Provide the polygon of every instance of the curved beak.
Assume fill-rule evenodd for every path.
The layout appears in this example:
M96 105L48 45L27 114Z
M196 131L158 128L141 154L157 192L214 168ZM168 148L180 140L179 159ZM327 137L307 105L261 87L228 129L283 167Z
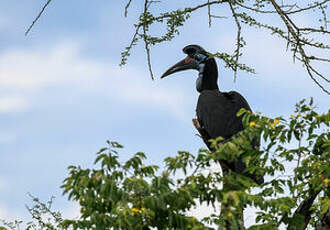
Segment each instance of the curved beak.
M163 78L176 72L177 72L190 69L198 69L198 64L196 60L188 56L186 58L180 61L168 69L161 77L162 78Z

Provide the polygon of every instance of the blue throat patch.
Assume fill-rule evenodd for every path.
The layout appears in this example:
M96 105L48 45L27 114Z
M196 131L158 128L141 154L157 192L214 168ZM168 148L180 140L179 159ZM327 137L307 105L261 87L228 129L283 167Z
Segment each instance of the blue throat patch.
M199 72L198 77L196 81L196 88L199 93L200 91L201 93L202 89L203 76L205 64L204 63L200 63L199 66Z

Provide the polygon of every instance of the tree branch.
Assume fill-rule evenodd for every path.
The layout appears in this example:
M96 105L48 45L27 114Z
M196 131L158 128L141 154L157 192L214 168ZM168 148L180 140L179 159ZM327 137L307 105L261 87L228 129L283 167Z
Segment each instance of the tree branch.
M330 92L321 85L317 79L313 76L313 72L315 73L312 68L310 64L310 59L308 55L307 56L303 47L302 43L307 43L307 41L300 38L300 28L297 26L295 24L289 17L280 7L275 1L276 0L270 0L275 9L286 26L288 31L288 37L287 39L288 45L291 44L294 46L293 51L293 58L296 59L297 57L297 53L298 51L301 56L300 60L299 57L298 60L302 61L302 62L306 68L307 71L312 80L326 93L330 96ZM293 44L290 39L290 35L292 36L295 41ZM322 74L320 78L326 79ZM320 73L316 75L320 77Z
M327 211L329 212L327 212L321 217L320 221L316 224L315 229L318 230L329 230L330 228L330 210Z
M29 27L25 33L25 36L28 34L35 24L39 19L42 15L45 10L52 0L47 0L47 2L46 2L37 16Z
M287 229L290 230L303 230L307 228L307 224L308 225L311 218L312 213L311 208L313 204L314 201L320 192L322 190L315 190L317 191L312 190L310 193L309 197L308 197L304 200L301 203L298 207L293 215L292 219L298 219L302 218L304 221L303 225L300 227L296 227L293 223L289 224Z
M145 22L143 25L143 39L145 44L145 48L147 56L147 62L150 75L152 80L154 80L153 71L152 72L151 61L150 55L149 42L147 40L147 26ZM150 5L149 0L145 0L144 9L144 17L146 17L148 12L148 8Z
M236 81L237 73L237 66L239 57L241 54L240 55L240 50L241 46L243 46L242 42L241 33L241 25L238 19L237 15L233 6L231 2L230 1L228 2L233 16L234 17L237 28L236 46L236 48L234 52L236 66L235 64L234 69L234 82Z

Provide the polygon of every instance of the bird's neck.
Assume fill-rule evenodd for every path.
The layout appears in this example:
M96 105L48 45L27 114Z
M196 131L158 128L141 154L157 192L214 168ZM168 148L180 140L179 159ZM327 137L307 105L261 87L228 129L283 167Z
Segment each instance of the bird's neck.
M198 78L196 82L196 90L200 92L204 90L212 90L219 89L217 82L218 76L218 72L216 63L214 59L215 58L208 59L205 63L200 65L199 74Z

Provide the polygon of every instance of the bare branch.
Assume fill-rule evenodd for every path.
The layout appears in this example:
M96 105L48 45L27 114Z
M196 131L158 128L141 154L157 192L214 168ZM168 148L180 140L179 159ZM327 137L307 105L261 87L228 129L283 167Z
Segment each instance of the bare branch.
M317 227L314 229L319 230L326 230L330 229L330 210L327 210L329 211L325 213L321 218L321 220L317 223L315 227Z
M294 11L288 12L285 13L288 14L293 14L308 10L310 10L318 7L321 6L330 1L330 0L325 0L323 1L318 3L317 1L315 4L314 4L308 7L302 8Z
M128 8L129 8L132 1L133 0L129 0L125 7L125 13L124 14L126 18L128 14Z
M312 71L314 72L310 66L309 65L305 65L307 71L312 80L320 87L322 91L323 91L329 95L330 95L330 91L326 90L315 78L312 73Z
M311 45L308 41L306 39L302 39L300 36L300 30L295 24L289 17L279 6L275 1L276 0L270 0L272 4L278 13L282 20L286 26L288 31L288 35L287 42L293 45L294 47L293 52L293 56L294 60L296 58L301 61L302 61L308 73L311 78L323 91L329 95L330 95L330 92L322 86L314 76L312 72L316 73L317 75L323 79L327 79L321 75L312 68L310 64L310 58L306 54L302 44L304 43L307 44ZM289 38L290 34L294 40L294 42L291 42L290 37ZM301 58L297 58L297 51L301 56ZM314 44L312 46L316 45Z
M211 13L211 7L209 3L208 5L208 15L209 23L209 27L211 27L211 16L212 18ZM208 0L208 4L210 1L211 0Z
M300 31L315 32L319 33L330 34L330 31L322 29L308 28L299 28Z
M41 10L37 16L29 27L25 33L25 36L28 34L35 24L39 19L42 15L45 10L52 0L47 0L47 1L44 6L43 6Z
M321 58L313 56L310 56L309 59L312 60L316 60L326 62L330 62L330 60L325 58Z
M152 80L154 80L154 78L152 70L150 54L149 43L147 39L147 26L145 22L143 25L143 39L145 44L145 48L147 56L147 62L150 75ZM149 1L147 0L145 0L144 9L144 13L143 13L146 18L148 12L148 8L150 5Z
M293 8L298 8L296 4L290 5L286 5L278 6L287 14L294 14L308 10L310 10L321 6L330 1L330 0L325 0L319 3L317 2L310 6L297 9L298 10L293 10ZM275 14L278 12L275 10L263 10L249 6L245 5L238 1L235 1L235 3L243 8L259 13L268 14ZM286 10L285 10L282 8L290 8Z
M241 26L234 8L231 2L228 2L233 16L235 20L237 28L236 46L236 48L234 52L236 66L235 64L234 69L234 82L236 81L237 73L237 66L238 60L240 56L240 49L242 45L241 30Z

